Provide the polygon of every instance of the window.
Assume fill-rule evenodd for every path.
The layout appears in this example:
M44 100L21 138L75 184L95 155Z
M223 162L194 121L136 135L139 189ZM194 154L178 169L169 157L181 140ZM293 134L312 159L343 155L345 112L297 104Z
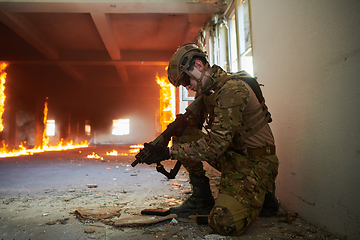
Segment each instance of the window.
M218 19L216 15L215 20L216 24L215 24L210 32L211 41L209 49L212 54L211 53L209 57L210 63L211 65L215 64L221 66L224 70L228 70L229 66L228 65L228 55L227 57L228 52L226 51L227 47L228 37L227 38L228 33L228 29L227 22L225 19Z
M227 53L228 55L228 51L226 51L227 47L228 39L228 29L227 22L225 19L221 19L218 25L219 27L218 32L219 30L218 49L218 63L224 70L228 71L229 70L228 59L227 61L228 58Z
M208 58L210 65L213 65L214 63L214 40L215 32L211 30L209 30L209 33L210 37L208 43L207 50L208 48L207 55L208 53Z
M115 135L128 135L130 132L130 120L128 119L114 119L113 122L112 134Z
M46 136L54 136L55 134L55 120L47 120L46 127Z
M235 72L239 71L238 68L238 51L237 44L238 46L237 40L236 21L236 16L234 11L229 19L229 48L230 68L230 72Z
M87 120L85 122L85 133L86 135L90 135L91 133L91 127L90 122L91 121Z
M253 66L252 48L251 39L251 30L250 19L249 2L248 0L244 0L240 6L239 13L239 36L240 58L240 65L241 69L247 71L250 75L254 75Z
M252 48L251 21L249 0L238 0L233 2L228 11L224 14L223 18L219 19L219 15L214 15L206 30L208 33L209 38L206 43L209 50L209 58L212 64L216 64L220 66L225 70L233 73L242 70L247 71L250 75L254 75L253 65Z

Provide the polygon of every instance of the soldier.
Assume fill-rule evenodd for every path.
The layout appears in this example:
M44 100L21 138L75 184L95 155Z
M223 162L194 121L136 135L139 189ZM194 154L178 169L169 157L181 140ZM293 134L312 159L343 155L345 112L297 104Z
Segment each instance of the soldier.
M180 137L173 137L173 145L170 149L159 145L149 146L153 156L158 159L179 159L189 173L190 183L193 189L193 194L182 205L170 209L171 213L176 213L180 217L185 217L196 214L209 214L209 225L217 232L224 235L241 235L258 216L270 217L275 216L279 208L277 199L275 197L275 181L278 171L278 159L275 153L274 138L268 123L272 121L257 81L244 71L234 74L229 74L215 64L211 68L206 58L206 53L193 43L189 43L179 48L170 60L168 68L168 79L176 87L181 85L190 90L196 91L197 95L204 94L205 111L199 116L193 116L188 119L189 125ZM211 191L208 178L205 174L202 161L206 161L221 173L218 196L215 202ZM201 130L204 120L206 132Z

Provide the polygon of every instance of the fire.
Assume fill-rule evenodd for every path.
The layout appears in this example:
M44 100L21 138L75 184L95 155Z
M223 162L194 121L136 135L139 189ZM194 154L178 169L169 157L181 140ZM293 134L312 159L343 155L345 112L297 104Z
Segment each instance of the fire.
M117 156L124 156L133 155L137 154L140 150L140 149L144 147L143 145L139 144L135 145L131 145L129 146L130 150L129 148L129 153L119 153L115 150L110 151L112 152L107 152L106 155Z
M111 156L127 156L130 154L126 153L119 153L115 150L110 151L112 152L106 152L106 155Z
M63 140L61 139L56 145L50 146L45 146L44 148L36 147L32 149L27 149L23 146L23 142L19 145L19 149L15 149L10 151L7 149L7 145L3 142L2 143L3 145L1 149L0 147L0 158L9 157L13 157L25 155L32 155L35 153L39 153L49 151L61 151L75 149L80 148L84 148L88 147L88 145L87 141L81 142L78 144L74 145L72 141L66 142L68 143L63 144Z
M130 153L119 153L119 152L115 150L109 151L111 152L106 152L106 155L111 156L123 156L134 155L138 153L139 151L140 153L140 149L144 147L143 145L139 144L135 145L130 145L129 148L131 148L127 151Z
M175 88L172 84L168 82L166 77L161 77L160 79L158 75L156 75L156 79L157 83L161 86L160 93L160 123L163 131L166 129L167 125L174 121L176 116L176 107L175 103L176 97L175 92Z
M44 112L43 110L44 116L43 122L44 126L42 142L42 149L46 148L49 142L49 138L46 134L47 126L47 120L48 108L48 104L46 100L44 106ZM47 97L46 99L48 99Z
M59 151L75 149L80 148L84 148L88 147L88 143L86 140L83 142L77 143L79 144L75 144L74 145L73 140L68 141L70 142L64 143L62 138L59 142L54 145L49 145L51 146L45 145L43 148L44 151Z
M130 145L131 150L130 148L129 152L132 154L137 154L137 153L141 151L139 150L145 147L141 144L136 144L138 145Z
M43 110L44 116L43 120L44 128L43 133L42 144L41 149L45 151L57 151L68 150L78 148L88 147L88 145L87 141L83 142L74 145L72 140L64 144L62 139L57 143L54 145L48 145L49 143L49 138L46 133L47 133L47 125L48 107L48 103L49 102L45 101L44 106L44 112ZM46 100L48 99L47 97Z
M97 154L94 152L90 155L87 155L87 158L91 158L104 160L103 159L103 157L101 157Z
M5 108L5 101L6 97L4 91L5 93L5 87L6 77L7 73L6 75L5 69L8 65L5 63L1 63L0 66L0 132L2 132L4 128L3 121L3 115Z
M80 148L84 148L88 147L88 142L86 141L78 143L79 144L74 144L72 140L66 143L63 143L63 139L62 139L54 145L48 145L49 141L49 137L46 134L46 130L48 110L48 104L49 103L45 102L44 107L44 117L43 121L44 127L42 142L41 146L36 146L32 149L27 149L25 148L22 142L19 146L18 149L11 150L11 151L7 149L8 145L5 144L3 140L2 145L3 145L0 149L0 158L9 157L14 157L24 155L32 155L35 153L39 153L47 151L61 151L75 149Z
M130 148L143 148L145 147L141 144L136 144L138 145L130 145Z
M130 154L136 154L141 151L140 150L139 148L138 148L136 149L131 149L129 150Z
M106 152L106 155L115 156L119 155L117 154L119 153L115 150L110 151L112 152Z

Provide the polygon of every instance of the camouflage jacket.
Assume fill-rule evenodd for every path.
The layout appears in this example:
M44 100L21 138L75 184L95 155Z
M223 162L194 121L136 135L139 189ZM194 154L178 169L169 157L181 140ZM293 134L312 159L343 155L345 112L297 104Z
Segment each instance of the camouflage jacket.
M225 71L218 66L214 65L210 75L210 79L217 84L216 88L209 92L204 99L206 107L206 118L207 128L211 130L197 141L182 144L172 147L171 152L171 158L180 160L183 159L190 159L198 161L214 160L224 153L229 148L239 144L236 140L237 131L242 127L242 113L249 100L249 91L243 81L239 81L239 77L237 74L227 77L228 75ZM226 77L229 78L225 81L220 81Z

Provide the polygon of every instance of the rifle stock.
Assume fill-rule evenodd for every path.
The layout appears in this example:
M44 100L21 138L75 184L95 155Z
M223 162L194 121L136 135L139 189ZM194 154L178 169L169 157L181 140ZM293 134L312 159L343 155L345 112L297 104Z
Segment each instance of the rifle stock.
M155 145L160 144L166 146L170 140L176 130L182 127L181 122L177 117L175 121L168 125L168 127L157 137L149 143ZM203 95L199 95L186 109L186 112L181 116L187 118L191 114L195 115L201 111L204 108ZM180 160L179 162L178 160L175 166L170 172L167 172L163 166L160 162L156 162L157 166L157 171L163 174L170 179L175 178L181 166ZM150 156L151 155L149 149L143 148L135 157L135 161L130 166L135 167L139 163L145 163Z

